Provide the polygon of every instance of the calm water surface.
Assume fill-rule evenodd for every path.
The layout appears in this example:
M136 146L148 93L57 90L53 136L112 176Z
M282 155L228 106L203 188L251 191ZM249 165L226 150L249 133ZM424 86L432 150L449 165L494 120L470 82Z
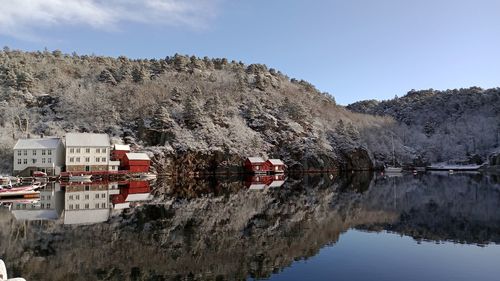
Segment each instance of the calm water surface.
M10 273L31 280L500 280L500 179L495 176L475 174L429 174L388 178L377 175L359 173L346 176L321 175L291 178L268 178L183 180L159 179L156 183L142 182L100 182L80 184L50 184L41 193L40 200L17 202L0 208L0 258L6 261Z

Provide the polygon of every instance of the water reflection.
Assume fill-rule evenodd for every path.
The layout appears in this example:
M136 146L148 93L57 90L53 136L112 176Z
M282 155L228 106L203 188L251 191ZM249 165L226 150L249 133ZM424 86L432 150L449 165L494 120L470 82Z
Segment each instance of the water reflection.
M322 247L334 245L332 251L342 244L341 235L351 229L384 233L388 231L406 235L418 241L451 241L484 245L500 242L500 185L497 178L488 176L457 174L433 175L429 174L391 178L366 173L341 176L325 175L271 179L210 178L201 180L187 179L160 179L153 188L130 182L127 187L119 182L116 186L68 185L46 191L44 207L53 212L44 216L36 214L30 221L18 214L0 211L0 256L11 261L12 272L34 280L241 280L248 278L268 278L300 260L316 256ZM69 226L42 218L52 218L56 213L67 224L77 221L88 225ZM353 249L342 252L348 260L364 249ZM470 252L471 258L482 259L479 252ZM256 192L255 184L263 185L264 192ZM82 212L70 219L65 216L72 212ZM406 248L394 249L395 256ZM106 209L107 215L93 215ZM36 208L41 211L42 196ZM155 204L140 204L151 199ZM356 280L356 270L349 276ZM279 185L275 188L271 187L276 180ZM58 201L64 202L63 207L58 207ZM356 263L356 267L369 266Z
M139 202L144 202L152 200L150 181L126 181L118 182L96 181L89 181L87 182L50 182L40 189L40 194L38 199L20 199L13 200L10 204L4 202L4 205L8 205L13 215L17 221L30 221L51 220L69 225L92 224L100 223L108 221L111 216L121 213L112 210L123 210L134 206Z

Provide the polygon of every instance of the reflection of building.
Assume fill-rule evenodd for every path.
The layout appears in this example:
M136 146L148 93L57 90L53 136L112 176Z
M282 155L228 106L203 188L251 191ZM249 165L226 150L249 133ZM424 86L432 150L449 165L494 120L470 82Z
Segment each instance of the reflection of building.
M14 147L14 167L13 172L15 175L26 176L31 176L34 171L41 171L45 172L49 175L59 175L64 164L64 145L60 138L50 137L45 138L19 139Z
M64 207L64 194L58 183L49 183L47 186L40 190L40 198L35 200L23 200L12 203L11 211L17 220L57 220L60 216Z
M278 174L274 175L256 175L247 177L245 181L245 185L251 190L261 190L267 188L272 188L281 187L285 182L286 178L285 178L284 174Z
M114 209L120 209L129 208L132 202L143 201L149 201L154 197L150 194L151 190L150 185L148 181L130 181L124 186L120 186L119 193L120 194L112 195L111 199L114 207Z
M68 183L65 187L64 224L89 224L107 221L110 214L110 188L112 191L115 184L110 184L107 182L91 182L87 183Z

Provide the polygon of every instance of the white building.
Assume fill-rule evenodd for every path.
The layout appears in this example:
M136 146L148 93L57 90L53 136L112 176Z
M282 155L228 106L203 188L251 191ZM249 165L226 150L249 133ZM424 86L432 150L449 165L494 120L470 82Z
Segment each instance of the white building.
M64 144L60 138L52 137L48 137L44 138L37 138L19 139L14 147L14 156L13 175L30 176L35 171L41 171L45 172L49 175L59 175L64 164Z
M67 172L81 172L118 170L119 163L114 161L110 161L110 140L107 134L81 133L66 133L66 155L65 159Z

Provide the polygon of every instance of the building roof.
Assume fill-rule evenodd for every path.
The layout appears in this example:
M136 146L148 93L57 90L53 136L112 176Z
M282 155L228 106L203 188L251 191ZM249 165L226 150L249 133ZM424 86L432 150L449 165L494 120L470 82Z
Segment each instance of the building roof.
M14 149L53 149L57 148L62 139L58 138L33 138L35 139L29 138L31 139L19 139L14 147Z
M126 157L130 160L150 160L149 156L145 153L126 153Z
M130 151L130 146L128 144L122 145L124 144L114 144L114 150L123 151Z
M261 157L250 157L246 158L251 162L249 163L263 163L266 161Z
M64 210L64 224L70 225L77 224L93 224L107 221L109 219L110 211L107 207L106 209L95 209L73 210Z
M284 162L280 159L270 159L266 160L268 161L273 165L285 165Z
M108 134L82 133L66 133L66 146L69 147L74 146L97 147L110 147L110 140Z

